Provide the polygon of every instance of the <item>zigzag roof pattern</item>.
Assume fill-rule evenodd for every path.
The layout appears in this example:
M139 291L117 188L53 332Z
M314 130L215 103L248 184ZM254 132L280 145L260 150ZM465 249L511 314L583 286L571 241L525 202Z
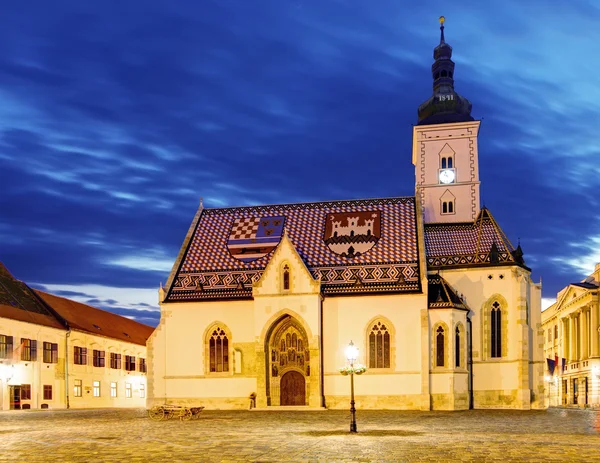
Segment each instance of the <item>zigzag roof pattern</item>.
M522 252L519 247L515 249L495 220L489 210L484 206L474 222L449 224L439 223L425 225L425 244L428 268L432 269L449 267L480 266L486 266L498 264L516 264L527 268L522 258Z
M272 251L252 261L244 262L232 254L231 239L240 223L249 224L271 218L284 218L283 231L288 237L314 278L321 281L324 293L333 293L395 291L420 291L415 197L392 198L339 201L228 208L203 209L189 240L183 244L186 248L179 265L174 274L165 301L196 300L228 297L235 298L252 297L251 284L260 278L272 255ZM346 257L332 250L334 244L328 245L325 240L327 220L333 220L333 216L347 214L349 218L354 213L358 215L369 213L377 216L380 223L366 239L376 242L370 249Z

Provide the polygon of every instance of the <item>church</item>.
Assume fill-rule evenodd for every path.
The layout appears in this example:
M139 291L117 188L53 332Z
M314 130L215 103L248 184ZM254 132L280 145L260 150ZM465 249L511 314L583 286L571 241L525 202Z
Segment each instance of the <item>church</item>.
M541 285L533 282L520 245L515 248L487 208L481 206L478 155L479 121L471 117L471 102L455 91L452 47L445 41L442 17L441 34L432 65L433 93L418 109L418 123L414 126L412 157L416 179L414 196L220 208L198 208L166 284L159 289L160 323L148 341L148 407L158 404L202 405L209 409L280 409L342 409L350 407L350 382L343 369L349 364L343 351L351 341L358 349L357 361L367 369L353 380L357 409L450 410L481 408L539 409L544 407L543 361L541 321Z

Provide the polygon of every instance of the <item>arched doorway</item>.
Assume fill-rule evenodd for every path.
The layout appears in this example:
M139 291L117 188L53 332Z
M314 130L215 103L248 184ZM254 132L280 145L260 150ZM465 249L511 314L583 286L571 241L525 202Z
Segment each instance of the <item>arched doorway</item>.
M274 324L267 342L268 349L266 353L267 361L267 404L276 406L307 405L307 398L310 393L309 389L310 363L310 354L307 335L303 327L294 317L287 315Z
M304 375L297 371L291 370L286 373L281 377L280 390L280 405L284 406L289 405L291 406L296 405L306 405L306 383Z

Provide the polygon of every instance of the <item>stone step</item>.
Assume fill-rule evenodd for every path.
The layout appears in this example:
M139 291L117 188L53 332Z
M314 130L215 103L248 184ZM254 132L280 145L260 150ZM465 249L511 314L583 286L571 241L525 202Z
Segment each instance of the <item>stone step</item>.
M328 410L324 407L320 407L300 406L268 406L264 408L253 408L249 411L323 411Z

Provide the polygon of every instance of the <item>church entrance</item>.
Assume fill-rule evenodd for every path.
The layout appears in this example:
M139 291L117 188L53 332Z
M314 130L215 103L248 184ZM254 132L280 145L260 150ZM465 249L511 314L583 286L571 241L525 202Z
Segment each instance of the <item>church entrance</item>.
M280 386L280 405L305 405L306 401L305 395L306 383L304 376L296 371L289 371L282 376Z
M307 405L307 397L309 397L310 355L308 344L308 338L305 331L300 322L287 314L274 324L267 342L268 349L266 353L267 357L267 405L280 406Z

